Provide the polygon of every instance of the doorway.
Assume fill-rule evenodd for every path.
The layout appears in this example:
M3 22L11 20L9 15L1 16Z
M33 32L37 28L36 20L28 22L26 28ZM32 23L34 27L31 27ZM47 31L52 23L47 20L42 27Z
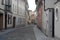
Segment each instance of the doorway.
M54 17L54 9L52 9L52 36L53 38L55 34L54 33L54 20L55 22Z
M3 28L3 14L0 14L0 30L4 29Z
M5 14L5 29L7 29L7 14Z
M13 28L15 28L16 18L17 17L13 17Z
M54 37L54 8L50 8L49 11L49 24L50 36Z

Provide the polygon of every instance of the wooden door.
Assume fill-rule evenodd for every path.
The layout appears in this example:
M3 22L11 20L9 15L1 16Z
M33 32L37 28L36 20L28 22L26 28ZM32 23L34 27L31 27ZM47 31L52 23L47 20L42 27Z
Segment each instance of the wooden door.
M4 29L3 28L3 14L0 14L0 30Z
M16 17L13 17L13 28L15 28L15 23Z
M53 9L49 9L49 13L50 11L49 16L49 28L50 36L54 37L54 9L52 8Z
M5 14L5 29L7 29L7 14Z

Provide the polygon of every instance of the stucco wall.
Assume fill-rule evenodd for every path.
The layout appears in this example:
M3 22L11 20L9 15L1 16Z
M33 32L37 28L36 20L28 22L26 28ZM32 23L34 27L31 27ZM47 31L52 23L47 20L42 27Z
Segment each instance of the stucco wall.
M54 8L54 3L58 0L45 0L45 9L50 8Z
M49 10L49 9L45 11L44 10L44 0L43 2L43 10L42 19L42 23L43 31L46 35L51 36L52 28L51 30L52 26L52 9L50 13ZM47 7L46 5L46 8L50 8L52 6L50 3L48 6L46 2ZM48 7L49 5L50 7ZM52 0L50 0L50 1L51 1ZM51 5L51 6L50 6L50 5Z
M17 0L12 0L12 10L13 14L17 14Z
M16 19L16 25L23 24L24 24L24 20L25 14L25 2L21 0L12 0L12 6L13 18L15 15ZM20 19L20 23L19 21Z
M60 2L58 2L55 6L55 36L60 38ZM58 17L56 17L56 8L58 8ZM58 18L58 19L57 20L57 18Z
M43 32L46 34L48 30L48 15L49 11L47 11L43 13L42 21L43 19L42 23L43 27Z
M0 8L4 9L4 5L2 5L2 0L0 0Z
M25 10L25 2L24 2L21 0L19 0L18 3L18 14L24 16Z

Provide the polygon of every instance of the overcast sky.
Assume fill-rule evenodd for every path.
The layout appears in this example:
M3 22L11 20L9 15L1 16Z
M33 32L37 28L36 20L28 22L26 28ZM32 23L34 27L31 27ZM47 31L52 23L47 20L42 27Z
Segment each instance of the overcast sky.
M35 0L28 0L29 7L29 11L30 10L34 11L36 7L35 2Z

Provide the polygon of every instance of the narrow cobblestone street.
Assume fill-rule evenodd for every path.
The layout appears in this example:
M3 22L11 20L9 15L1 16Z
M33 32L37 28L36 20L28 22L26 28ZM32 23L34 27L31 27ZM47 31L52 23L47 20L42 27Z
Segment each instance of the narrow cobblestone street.
M13 31L3 34L5 35L0 35L0 40L58 40L56 39L50 38L45 36L44 33L43 33L38 29L36 25L30 24L32 25L23 26L22 28L22 26L17 28Z
M0 0L0 40L60 40L60 30L59 32L60 28L60 0Z
M0 36L2 38L0 40L36 40L34 35L33 28L33 24L32 26L30 25L31 26L21 27L17 28L15 31L8 33L2 36Z

